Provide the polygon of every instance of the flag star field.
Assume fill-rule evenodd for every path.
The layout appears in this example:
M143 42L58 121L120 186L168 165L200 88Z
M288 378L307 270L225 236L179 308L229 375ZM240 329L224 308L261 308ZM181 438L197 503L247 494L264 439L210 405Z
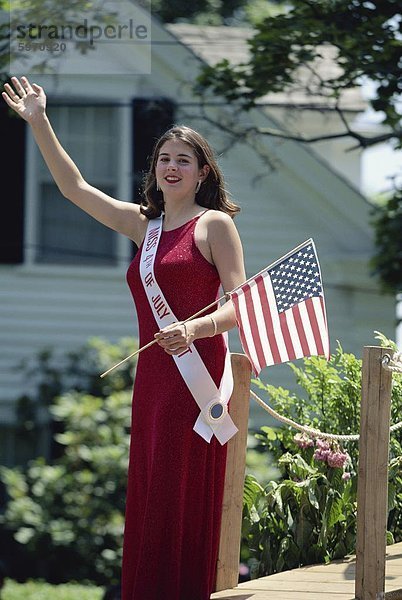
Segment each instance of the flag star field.
M277 306L279 312L283 312L298 303L309 298L323 295L319 267L312 246L310 245L290 257L278 266L269 271Z

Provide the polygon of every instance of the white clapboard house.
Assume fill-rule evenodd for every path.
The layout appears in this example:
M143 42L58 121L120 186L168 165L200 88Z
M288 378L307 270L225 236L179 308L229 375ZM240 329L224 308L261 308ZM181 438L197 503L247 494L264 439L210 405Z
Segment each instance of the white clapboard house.
M127 202L138 201L140 180L155 138L173 123L186 123L205 134L219 153L228 188L243 210L236 220L244 246L247 273L249 277L309 237L315 240L322 268L332 348L338 339L346 349L359 354L363 345L374 343L373 330L394 336L394 301L380 294L376 283L370 276L368 261L373 251L373 238L369 223L369 205L359 191L359 153L344 153L344 143L329 142L308 146L292 141L260 137L257 145L234 142L212 122L226 122L231 110L221 99L211 97L203 113L191 86L203 62L213 63L223 57L239 61L244 55L248 30L180 25L165 26L152 20L152 67L149 75L105 74L103 64L116 62L116 74L125 59L126 46L106 56L108 45L98 48L91 74L32 77L45 88L49 103L49 113L56 132L86 178L92 184ZM41 158L30 131L21 119L10 117L4 102L0 108L0 127L3 146L2 167L2 233L0 241L0 379L1 459L10 464L20 459L14 440L16 398L31 388L15 365L48 346L59 352L77 349L91 337L99 336L114 342L125 336L137 336L137 326L132 299L125 280L125 272L136 248L127 240L97 223L60 196ZM337 128L336 117L331 109L300 111L307 99L296 93L269 96L259 109L239 119L275 129L288 128L310 134ZM288 385L291 380L287 366L266 368L261 377L277 384ZM348 117L353 121L365 107L357 89L347 98ZM252 408L252 422L263 422L265 415L260 408ZM237 333L231 332L232 350L240 351Z

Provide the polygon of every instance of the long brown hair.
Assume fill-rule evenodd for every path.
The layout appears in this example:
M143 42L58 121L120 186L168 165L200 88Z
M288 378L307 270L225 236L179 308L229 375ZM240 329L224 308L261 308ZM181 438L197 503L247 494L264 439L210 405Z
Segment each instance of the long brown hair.
M195 153L199 168L209 164L210 169L208 174L195 197L196 203L203 207L222 211L234 217L241 209L229 199L229 195L225 188L223 176L220 170L211 147L207 141L196 131L186 126L180 125L175 125L163 134L156 143L153 150L149 171L145 178L143 194L140 210L148 219L159 217L164 208L163 192L157 190L155 170L161 148L167 140L178 139L189 145Z

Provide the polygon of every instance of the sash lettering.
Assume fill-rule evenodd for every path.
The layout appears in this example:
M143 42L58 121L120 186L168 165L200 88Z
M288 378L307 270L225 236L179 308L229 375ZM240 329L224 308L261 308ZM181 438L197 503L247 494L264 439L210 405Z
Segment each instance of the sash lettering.
M146 252L148 252L157 245L159 240L158 229L159 228L155 227L150 230L147 240L146 248Z
M151 273L147 273L147 275L145 277L145 282L147 286L148 287L153 285L154 281L154 280Z
M226 348L224 372L218 389L197 350L193 344L179 355L173 355L172 357L182 377L200 409L200 412L193 429L209 443L214 434L223 446L238 430L234 424L227 410L227 406L233 389L233 380L231 368L230 355L227 343L228 335L224 334ZM160 329L178 321L162 292L155 278L153 266L162 230L162 217L149 221L147 231L143 245L140 263L140 274L143 287L157 325ZM217 406L222 409L223 417L215 421L211 416L211 405Z
M162 319L169 314L169 310L166 308L166 304L164 302L161 298L159 294L155 297L153 295L151 299L155 309L161 319Z

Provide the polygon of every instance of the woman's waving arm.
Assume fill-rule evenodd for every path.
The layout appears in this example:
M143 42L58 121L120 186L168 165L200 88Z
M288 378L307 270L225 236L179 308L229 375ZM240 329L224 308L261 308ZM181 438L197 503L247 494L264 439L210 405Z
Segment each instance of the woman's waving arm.
M36 141L44 159L61 193L68 199L97 220L112 229L127 236L138 245L142 240L146 219L141 213L138 205L118 200L109 196L91 185L85 180L77 167L60 143L54 131L46 114L46 97L43 89L35 83L31 84L27 78L23 77L19 80L14 76L11 80L14 87L8 84L4 85L5 91L2 95L8 106L29 123Z

